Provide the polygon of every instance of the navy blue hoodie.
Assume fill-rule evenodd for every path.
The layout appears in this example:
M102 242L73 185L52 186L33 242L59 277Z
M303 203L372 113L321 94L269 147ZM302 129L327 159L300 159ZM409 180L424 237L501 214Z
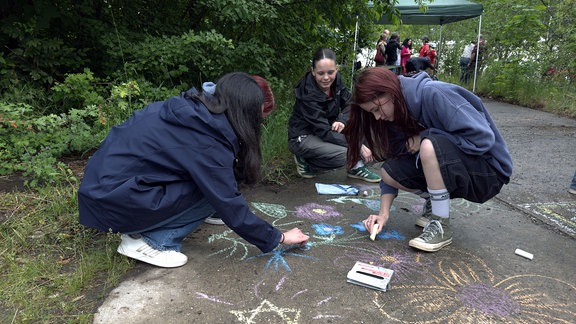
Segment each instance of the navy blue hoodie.
M113 127L99 149L89 160L78 194L80 221L83 225L104 231L119 232L134 232L148 228L184 211L203 198L207 199L228 227L264 252L269 252L279 244L281 232L251 212L244 198L238 190L233 169L235 154L238 150L238 139L224 114L212 114L201 102L177 96L164 101L152 103L143 109L135 112L132 117L120 125Z

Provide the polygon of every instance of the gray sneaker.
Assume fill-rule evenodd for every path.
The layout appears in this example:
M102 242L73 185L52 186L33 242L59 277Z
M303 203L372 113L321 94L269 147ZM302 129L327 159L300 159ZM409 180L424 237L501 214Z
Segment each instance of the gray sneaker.
M443 247L452 243L452 232L450 226L450 218L442 218L431 214L431 219L425 227L421 235L409 241L409 246L428 252L434 252L439 250Z
M431 219L432 213L431 201L430 198L427 198L425 203L423 207L423 211L422 211L421 215L416 218L415 225L422 227L425 227Z

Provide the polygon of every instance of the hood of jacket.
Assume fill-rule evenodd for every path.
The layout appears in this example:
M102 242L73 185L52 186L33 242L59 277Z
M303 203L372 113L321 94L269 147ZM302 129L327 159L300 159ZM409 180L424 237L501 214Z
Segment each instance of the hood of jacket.
M411 77L400 76L401 87L404 98L411 116L426 128L419 136L424 139L428 134L441 134L446 137L459 147L464 153L472 155L483 155L503 176L510 177L512 170L512 161L507 146L496 125L479 97L462 87L453 84L432 80L426 72L421 72Z
M172 97L164 102L159 112L160 118L170 124L180 127L193 129L197 132L208 135L223 143L228 143L233 149L236 155L238 150L237 143L237 137L224 113L218 114L211 113L206 106L198 99L187 99L182 95L178 97Z

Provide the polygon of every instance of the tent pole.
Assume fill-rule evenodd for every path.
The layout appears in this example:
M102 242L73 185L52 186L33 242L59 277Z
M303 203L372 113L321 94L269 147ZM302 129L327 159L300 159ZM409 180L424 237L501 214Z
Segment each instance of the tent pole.
M437 44L438 49L437 58L435 62L435 67L437 67L439 66L440 58L442 51L442 38L443 28L443 24L440 24L440 37L438 45Z
M478 34L477 39L477 43L476 50L477 48L476 55L475 60L476 60L475 64L474 79L472 92L475 93L476 84L478 67L478 62L480 46L481 27L482 19L482 15L480 15L479 21Z
M356 53L357 43L358 27L359 23L358 22L358 15L355 27L354 49L354 53L353 57L354 57L352 64L351 73L351 81L350 90L352 90L354 77L354 72L356 61Z

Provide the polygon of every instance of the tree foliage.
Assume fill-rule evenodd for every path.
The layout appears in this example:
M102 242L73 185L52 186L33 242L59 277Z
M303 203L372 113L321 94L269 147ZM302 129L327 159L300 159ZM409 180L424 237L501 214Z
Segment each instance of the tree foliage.
M344 57L351 57L354 38L354 29L357 19L363 23L377 18L378 12L390 7L389 1L375 1L377 9L368 9L366 1L234 0L173 1L151 0L124 1L120 0L89 1L51 0L21 1L9 0L0 3L0 39L5 45L2 52L0 73L4 76L0 88L5 89L19 83L32 83L48 88L57 81L62 81L67 73L77 73L87 68L98 77L114 80L138 77L160 84L174 86L186 86L206 80L213 80L227 72L239 70L292 81L307 67L314 48L322 46L333 47Z
M214 81L226 72L239 71L262 75L272 82L282 113L276 115L287 119L292 101L292 87L310 67L312 54L318 47L329 47L336 51L346 84L352 84L352 71L357 55L354 47L374 50L374 43L384 28L400 32L401 38L412 37L417 51L420 37L427 34L439 46L440 80L454 80L459 73L458 59L464 44L478 36L478 18L440 26L383 26L374 24L382 14L393 16L398 13L393 9L394 0L344 0L322 1L296 0L110 0L39 0L29 1L3 0L0 4L0 41L4 45L0 54L0 135L9 136L14 148L5 148L0 159L0 173L21 161L20 169L36 163L31 154L46 156L86 151L94 147L108 128L124 119L134 110L153 100L160 100L206 81ZM573 102L576 61L573 57L576 50L576 9L571 0L474 0L484 5L482 27L488 46L479 85L482 93L521 103L529 100L535 89L549 89L559 101ZM68 127L78 139L70 141L62 127ZM41 124L47 121L59 132L48 132ZM49 144L42 137L57 139L59 143ZM36 125L30 129L15 128L14 125ZM273 123L282 128L286 120ZM413 0L424 8L424 0ZM286 132L283 128L269 133ZM23 112L14 107L28 107Z

